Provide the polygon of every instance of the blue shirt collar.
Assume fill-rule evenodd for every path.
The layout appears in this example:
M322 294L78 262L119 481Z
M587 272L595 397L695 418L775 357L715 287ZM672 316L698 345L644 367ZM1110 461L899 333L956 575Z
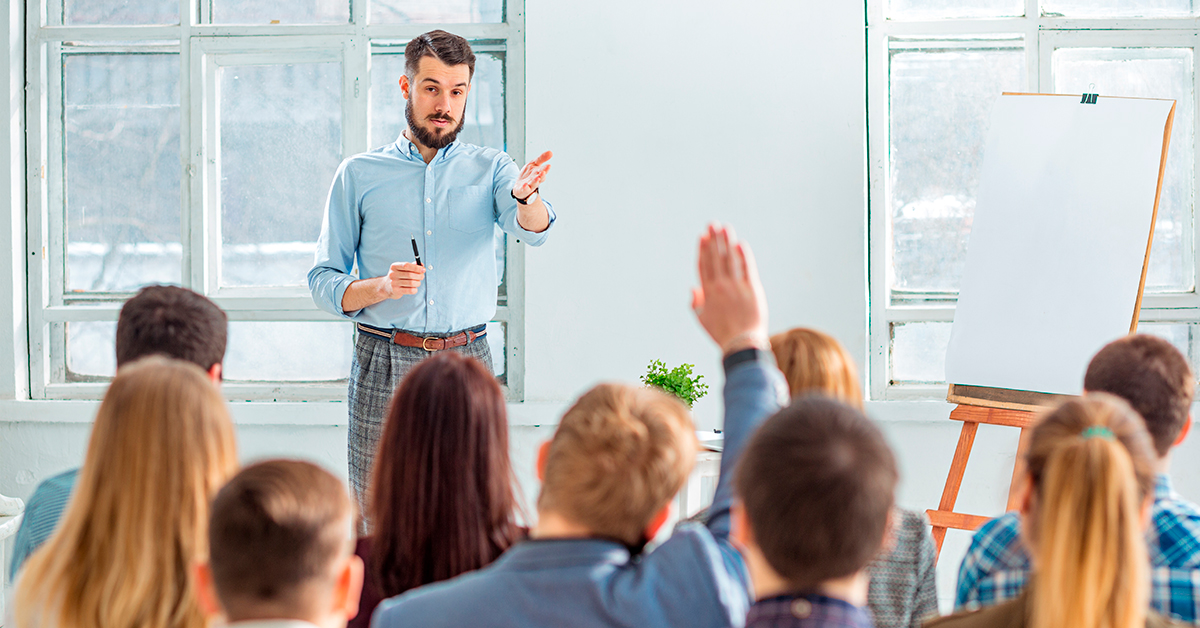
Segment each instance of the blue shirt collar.
M603 539L587 538L544 538L524 540L510 547L495 563L498 568L518 570L543 569L549 567L592 566L602 564L623 565L631 561L630 551L619 543Z
M1171 499L1175 495L1171 481L1167 474L1157 474L1155 480L1154 497L1155 501L1166 499Z
M398 137L395 143L395 147L401 155L409 158L423 161L419 148L412 142L401 132ZM459 146L459 141L456 139L445 147L439 150L433 161L438 161L446 158Z

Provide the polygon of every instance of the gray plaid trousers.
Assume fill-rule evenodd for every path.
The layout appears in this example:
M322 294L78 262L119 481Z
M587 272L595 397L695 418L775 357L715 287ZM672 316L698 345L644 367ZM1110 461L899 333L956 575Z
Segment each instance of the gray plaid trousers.
M421 361L432 354L421 348L406 347L395 344L386 339L356 330L355 348L349 380L348 401L349 411L348 462L350 487L362 517L360 532L368 533L367 514L368 488L377 446L390 400L402 377ZM474 357L481 361L490 372L494 372L490 348L485 336L467 345L445 349ZM447 337L455 334L427 334L434 337Z

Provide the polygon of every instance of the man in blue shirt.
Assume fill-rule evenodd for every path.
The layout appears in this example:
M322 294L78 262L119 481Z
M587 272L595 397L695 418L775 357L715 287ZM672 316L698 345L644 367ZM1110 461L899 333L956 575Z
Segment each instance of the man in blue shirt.
M1161 615L1189 623L1200 623L1200 509L1173 491L1168 474L1172 448L1183 440L1191 426L1190 408L1196 383L1187 360L1171 343L1157 337L1141 334L1124 337L1105 346L1090 362L1084 380L1085 391L1111 393L1126 400L1143 417L1159 457L1148 542L1151 565L1151 608ZM1008 513L985 524L974 535L959 571L955 607L959 612L993 605L1019 597L1028 582L1031 566L1028 552L1022 540L1021 519L1016 513Z
M172 286L150 286L143 289L123 305L118 319L115 343L117 368L144 356L164 355L196 364L205 370L214 383L220 383L227 336L227 316L217 305L203 296L188 289ZM56 528L74 489L79 470L75 468L47 479L39 484L28 501L23 520L15 538L9 574L11 580L28 557L49 538Z
M744 561L730 540L732 470L753 430L787 399L787 387L768 347L765 300L750 253L724 229L711 229L701 242L701 284L692 301L700 322L724 353L725 446L715 498L704 524L681 524L663 544L648 552L641 548L663 523L669 504L693 467L697 444L686 406L655 391L632 385L602 384L587 393L564 415L551 441L542 448L538 463L544 480L537 504L538 519L527 540L516 544L489 566L451 580L416 589L381 603L372 618L372 628L485 626L499 628L597 628L613 626L676 626L720 628L743 625L751 602L749 578Z
M502 151L457 142L476 60L466 39L437 29L414 38L406 47L406 70L399 83L405 100L407 127L396 142L344 160L332 183L314 263L307 280L314 300L321 309L356 322L357 337L349 385L348 463L351 488L364 514L366 486L388 402L401 377L431 351L452 350L474 356L492 369L491 355L484 338L487 322L494 318L500 268L496 265L494 229L497 225L515 239L534 246L542 245L556 216L537 191L550 168L551 153L547 151L521 169Z

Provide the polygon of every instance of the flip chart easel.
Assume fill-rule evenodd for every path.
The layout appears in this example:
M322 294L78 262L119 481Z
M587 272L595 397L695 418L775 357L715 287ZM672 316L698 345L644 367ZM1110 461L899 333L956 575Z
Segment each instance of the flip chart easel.
M939 506L927 511L939 555L947 529L975 530L989 518L954 511L979 424L1019 427L1021 433L1006 508L1013 511L1030 426L1038 413L1080 393L1086 361L1107 342L1123 334L1128 320L1128 333L1136 333L1175 108L1174 101L1082 95L1004 93L993 112L967 260L947 358L948 401L956 404L949 417L963 424ZM1104 109L1073 110L1069 107L1093 107L1099 102Z

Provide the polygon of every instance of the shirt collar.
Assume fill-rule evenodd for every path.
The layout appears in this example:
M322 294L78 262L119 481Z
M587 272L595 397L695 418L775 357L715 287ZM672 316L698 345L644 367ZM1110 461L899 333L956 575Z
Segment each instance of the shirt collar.
M629 550L618 542L592 538L544 538L524 540L509 548L494 564L501 569L524 570L541 569L552 567L593 566L601 564L622 565L627 564L632 559Z
M1157 474L1155 480L1154 497L1156 501L1166 499L1171 499L1175 494L1170 478L1167 474Z
M404 156L423 161L419 148L401 133L395 143L397 150ZM434 161L443 160L455 151L460 142L456 139L439 151Z

